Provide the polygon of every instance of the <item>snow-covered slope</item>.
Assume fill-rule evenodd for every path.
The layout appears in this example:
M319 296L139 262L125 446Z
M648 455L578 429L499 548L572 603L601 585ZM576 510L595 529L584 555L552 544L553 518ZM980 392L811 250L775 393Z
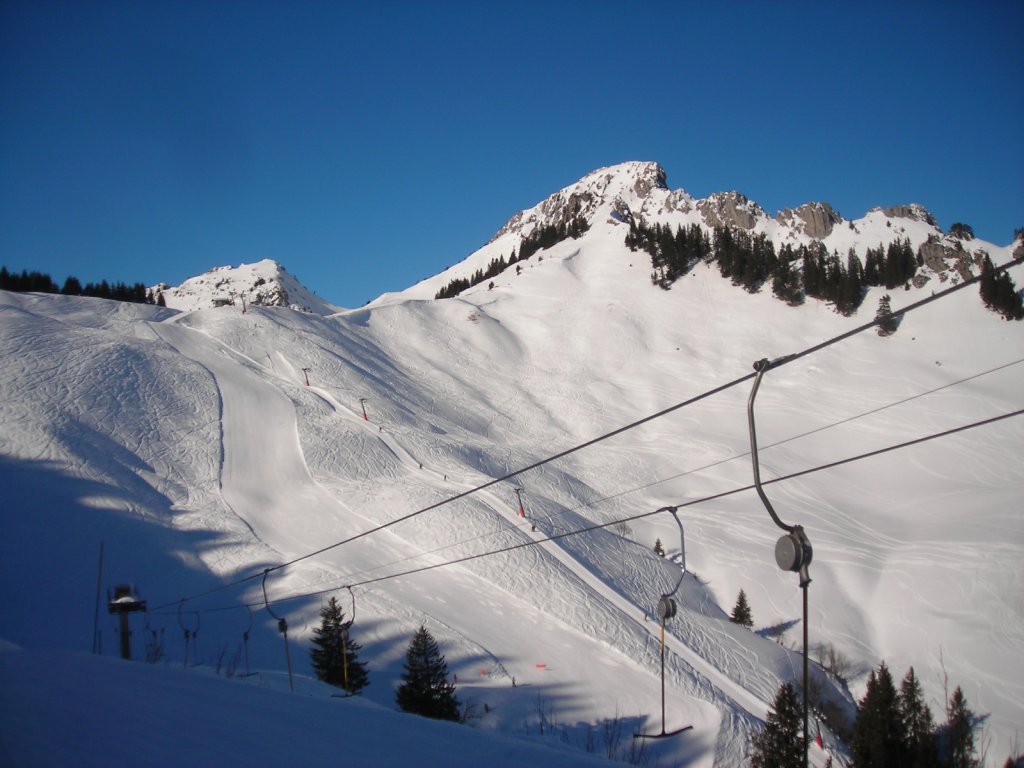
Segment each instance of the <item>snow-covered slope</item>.
M744 487L751 482L746 413L747 383L428 512L392 522L749 373L753 360L793 353L871 319L871 295L858 316L845 319L817 301L792 309L763 292L750 296L701 264L667 292L651 285L647 257L622 246L629 215L675 223L700 214L699 201L666 189L657 165L631 164L596 173L511 221L490 244L444 274L363 308L328 316L272 307L202 309L185 314L69 297L0 294L0 422L0 478L8 500L0 546L7 613L2 634L28 649L91 647L98 549L104 541L104 585L132 580L150 602L150 631L161 631L168 660L182 663L182 629L199 627L197 656L208 665L238 650L255 608L248 648L254 669L284 669L283 641L262 602L259 578L180 604L179 600L387 524L380 530L267 575L271 599L355 585L356 635L372 673L366 698L390 708L407 640L422 622L437 636L477 728L515 735L541 728L583 750L595 727L619 714L629 731L660 728L657 599L678 580L679 567L651 553L656 537L679 559L679 533L667 513L548 542L542 539ZM884 658L898 675L912 663L939 713L944 671L987 719L1000 763L1024 714L1022 579L1024 555L1022 420L1017 418L767 487L782 519L804 525L815 547L810 594L812 643L832 643L864 670ZM907 315L894 337L864 333L767 373L756 403L764 480L1021 408L1024 328L983 309L973 286ZM795 575L778 572L771 555L777 531L753 491L682 507L688 573L680 589L680 615L668 622L668 727L693 724L687 735L647 747L666 764L737 766L780 681L797 678L801 659L768 636L738 628L725 617L740 588L747 592L758 628L788 627L784 645L799 642L800 597ZM588 215L590 231L545 250L454 300L432 300L438 288L518 246L529 228L566 215ZM293 660L300 675L309 675L306 648L322 597L314 595L274 605L289 621ZM857 222L871 246L893 225L924 241L928 234L883 213ZM931 293L942 272L932 270L929 284L894 292L894 308ZM734 197L717 208L752 211L757 227L782 227ZM537 544L406 575L397 575L502 548ZM100 615L104 652L116 651L110 618ZM52 631L53 605L67 606L63 632ZM998 264L1011 250L977 242ZM521 488L527 519L520 518L514 488Z
M319 298L273 260L265 259L253 264L242 264L237 267L217 267L201 275L189 279L175 288L161 283L151 289L157 296L162 294L167 307L185 311L231 305L241 309L248 306L283 306L301 311L324 315L336 312L338 308Z

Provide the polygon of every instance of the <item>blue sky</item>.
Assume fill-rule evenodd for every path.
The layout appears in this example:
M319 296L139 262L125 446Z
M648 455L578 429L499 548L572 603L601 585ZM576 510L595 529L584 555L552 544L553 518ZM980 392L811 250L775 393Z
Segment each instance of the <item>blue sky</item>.
M945 226L965 221L984 239L1007 245L1024 218L1024 2L980 2L443 2L53 2L0 0L0 265L46 271L56 278L176 283L215 266L274 258L327 301L354 308L386 291L400 290L459 261L488 240L509 217L599 167L629 160L656 160L667 170L669 186L699 196L736 188L771 211L824 199L849 219L873 207L919 201Z

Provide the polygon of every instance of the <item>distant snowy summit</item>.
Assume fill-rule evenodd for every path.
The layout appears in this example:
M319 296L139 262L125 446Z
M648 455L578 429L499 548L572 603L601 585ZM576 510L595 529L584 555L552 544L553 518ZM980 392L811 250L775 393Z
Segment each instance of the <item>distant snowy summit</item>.
M154 295L161 295L169 308L186 311L225 306L278 306L321 315L335 314L340 309L317 297L274 260L265 259L253 264L242 264L237 267L226 266L214 268L204 274L188 279L179 286L172 287L162 283L153 287Z
M553 194L536 206L516 214L496 233L491 242L511 233L527 236L535 227L563 224L576 215L583 215L592 226L602 215L623 223L662 223L699 224L710 230L719 227L730 227L767 235L778 247L788 241L795 245L819 240L845 257L850 247L886 245L899 237L907 237L915 249L925 242L940 243L945 251L962 251L971 243L988 244L976 239L970 227L956 226L948 233L943 232L930 212L917 203L872 209L860 219L846 220L826 202L811 202L770 215L758 204L737 191L718 192L697 200L682 189L669 189L665 170L657 162L627 162L593 171L575 183Z
M894 245L912 253L918 265L909 282L918 289L932 282L954 284L979 274L986 255L997 263L1011 256L1024 260L1024 244L1019 236L1010 246L999 246L976 237L970 225L954 224L944 233L930 212L917 203L872 209L859 219L845 219L828 202L811 202L771 214L738 191L718 192L698 200L683 189L669 189L665 170L658 163L633 161L598 169L533 206L514 215L483 247L438 275L382 300L421 299L456 295L482 281L487 287L505 264L520 269L524 243L530 253L557 237L577 237L584 252L589 251L584 242L604 241L600 252L607 256L615 243L623 243L632 228L670 227L671 231L697 225L713 242L716 230L725 229L770 241L776 252L804 247L841 261L844 267L853 256L862 266L869 260L869 251L884 252ZM632 262L636 257L624 246L622 257Z

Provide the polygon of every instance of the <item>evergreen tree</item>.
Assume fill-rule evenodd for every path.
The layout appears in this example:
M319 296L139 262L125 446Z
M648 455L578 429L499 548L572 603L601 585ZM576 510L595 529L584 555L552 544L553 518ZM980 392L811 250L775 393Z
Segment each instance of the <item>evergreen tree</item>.
M981 762L975 758L974 741L974 734L975 717L968 705L961 689L958 685L947 705L946 743L948 764L949 768L977 768Z
M421 626L410 642L407 652L402 681L396 692L396 702L403 711L431 718L456 721L459 716L459 704L454 694L455 686L448 682L447 666L444 657L440 653L435 639L425 627Z
M730 616L732 622L748 628L753 626L752 614L744 590L740 589L736 603Z
M885 257L881 244L875 249L868 248L866 256L864 279L867 285L876 286L881 286L884 282L884 269Z
M883 661L877 671L871 670L865 695L859 705L852 744L852 754L856 768L898 768L905 765L906 741L897 695L891 675Z
M1018 291L1011 277L1005 270L997 274L989 256L986 255L982 265L982 274L980 284L980 296L987 307L1003 315L1006 320L1019 320L1024 319L1024 300Z
M321 625L313 629L314 637L311 641L315 647L310 650L312 666L318 678L326 683L342 688L351 694L356 694L369 684L366 666L358 660L358 653L363 647L350 638L348 630L351 622L345 622L345 614L335 597L333 597L320 609Z
M653 548L653 552L660 557L665 557L665 551L660 538L657 538Z
M922 689L911 666L901 683L898 700L903 731L906 737L908 768L929 768L937 764L938 756L936 734L930 710L924 700Z
M82 287L80 282L75 276L68 276L65 281L61 290L61 293L65 295L78 296L82 294Z
M965 239L970 240L974 239L974 232L972 226L959 222L951 224L950 231L950 235L959 239Z
M801 288L800 277L796 269L795 264L797 257L789 243L782 246L778 259L778 263L773 273L772 284L773 295L791 306L797 306L803 303L804 297Z
M875 316L876 324L876 332L881 336L886 336L891 335L896 332L899 324L899 319L893 315L889 295L886 294L881 297Z
M789 683L784 683L780 688L765 721L765 729L754 737L751 764L752 768L801 768L803 764L802 710L795 688Z

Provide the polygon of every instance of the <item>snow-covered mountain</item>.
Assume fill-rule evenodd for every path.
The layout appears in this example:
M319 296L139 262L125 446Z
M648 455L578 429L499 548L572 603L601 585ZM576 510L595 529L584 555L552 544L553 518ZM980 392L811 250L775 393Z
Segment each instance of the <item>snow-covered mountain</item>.
M485 269L492 259L508 256L520 248L523 239L541 227L568 223L573 216L582 216L592 225L603 225L610 238L624 239L625 231L613 236L615 228L628 229L630 223L667 224L674 227L697 224L711 235L716 227L730 227L765 236L779 249L785 244L795 246L821 242L829 253L836 253L845 261L851 251L864 261L867 250L905 239L915 252L921 251L922 266L914 281L915 287L942 288L979 273L981 252L995 257L1007 250L975 237L970 229L961 234L943 232L926 208L916 203L872 209L859 219L846 220L826 202L811 202L770 216L762 207L737 191L718 193L697 200L682 189L669 190L664 169L655 162L629 162L592 172L574 184L555 193L537 205L514 216L495 235L489 243L462 262L401 292L383 298L433 298L437 290L454 279L470 277L477 269ZM1018 256L1024 255L1024 244L1017 242Z
M389 708L411 632L424 623L438 639L477 729L565 741L584 753L603 723L621 716L626 731L660 729L657 600L678 581L682 540L670 514L662 513L548 541L544 539L677 505L686 537L679 615L667 622L667 727L695 726L683 736L647 745L662 764L738 766L781 681L799 678L800 595L795 575L778 571L771 552L779 532L753 491L720 495L751 484L746 382L475 493L461 494L750 373L752 361L795 353L870 320L882 289L873 289L857 315L845 318L815 299L798 308L735 287L704 262L666 291L651 284L649 257L623 245L630 221L745 225L779 242L821 240L831 252L878 246L894 230L904 238L957 250L919 208L874 212L849 223L821 204L771 217L736 193L699 200L667 188L659 166L638 162L598 171L515 217L484 247L444 273L357 310L307 313L276 306L186 311L67 297L0 293L0 478L6 497L0 556L7 610L1 636L29 649L90 648L95 617L97 552L104 542L103 585L133 581L152 608L145 628L136 616L137 640L159 631L168 662L182 664L184 630L200 629L193 654L209 666L238 650L246 631L252 666L269 679L285 667L283 641L263 604L262 569L304 558L267 576L267 591L287 620L295 670L308 677L307 644L324 594L353 584L358 639L372 676L364 697ZM1024 615L1022 419L1010 419L766 487L782 519L804 525L814 546L810 593L812 643L833 645L863 671L884 659L897 676L913 664L935 714L942 711L944 681L962 685L973 709L986 715L993 762L1005 760L1024 714ZM862 333L766 373L757 402L762 478L768 480L1019 409L1024 373L1024 327L984 309L973 286L907 314L893 337ZM541 250L453 299L433 300L438 289L518 250L535 228L585 216L589 230ZM894 292L895 309L962 279L955 255L920 271L928 280ZM756 633L731 625L726 616L741 588L751 600ZM1005 263L1014 249L969 239L962 249ZM103 651L116 652L110 616L100 613ZM651 551L657 538L670 550L665 561ZM852 706L832 689L839 710ZM255 575L230 590L218 586Z
M189 279L175 288L162 283L149 289L157 296L162 295L166 306L183 311L226 306L266 306L288 307L300 311L324 315L336 312L339 308L325 302L304 286L275 261L266 258L253 264L242 264L237 267L224 266L214 268L203 274Z

